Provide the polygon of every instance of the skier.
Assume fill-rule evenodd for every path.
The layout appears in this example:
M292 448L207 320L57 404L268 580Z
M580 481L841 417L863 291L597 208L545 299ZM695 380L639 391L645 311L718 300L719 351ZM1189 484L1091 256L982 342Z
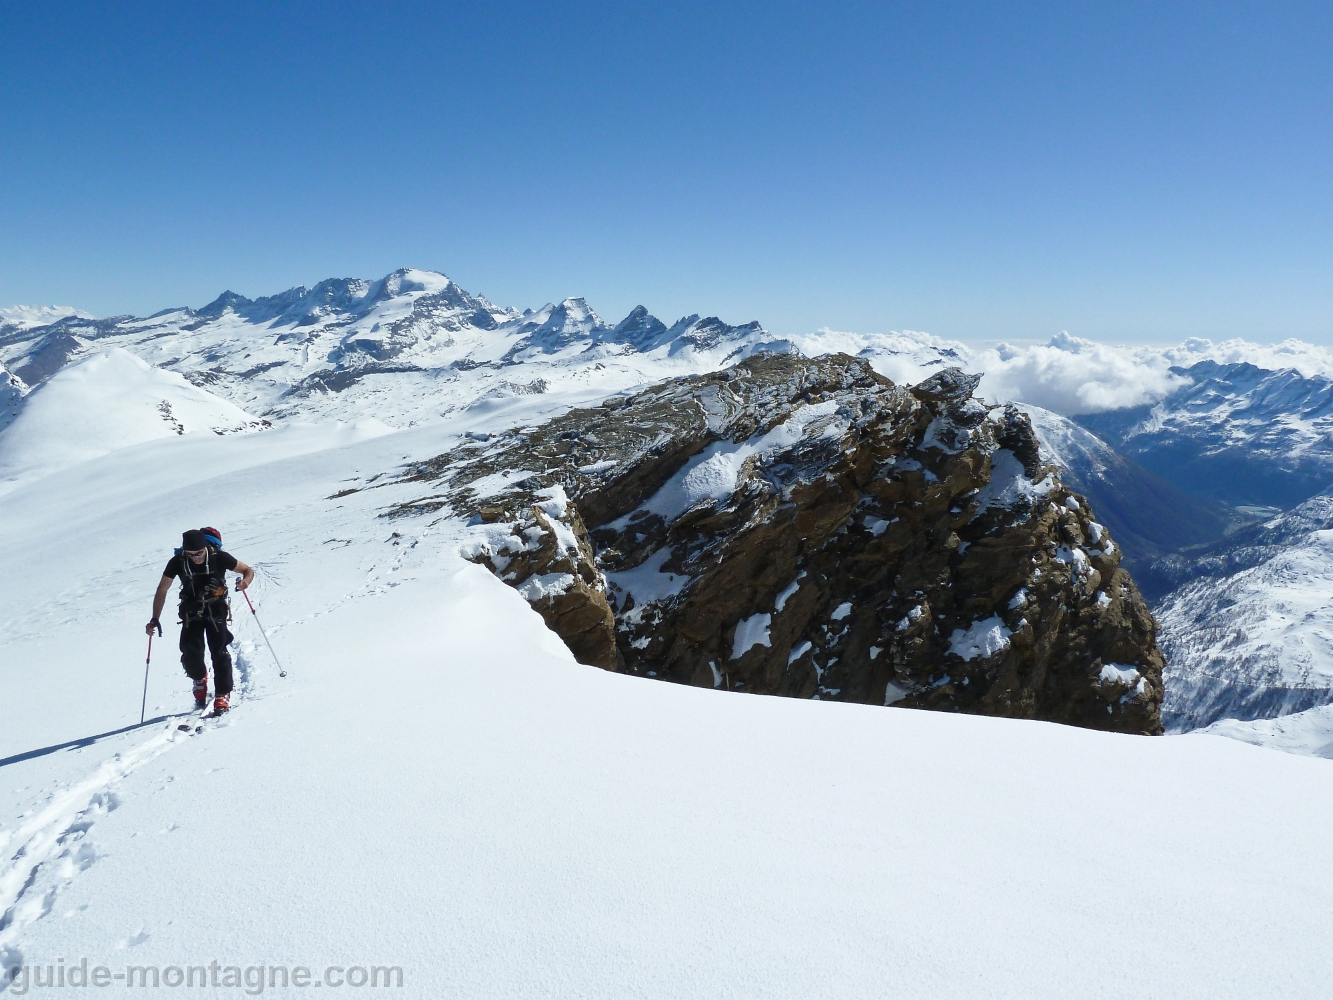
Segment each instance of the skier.
M184 531L181 549L168 561L154 597L152 615L145 632L162 634L160 616L173 579L180 577L181 663L192 681L196 706L201 709L207 705L208 676L204 661L205 641L211 655L215 681L214 713L227 712L233 683L231 657L227 648L234 638L227 626L230 615L225 574L228 570L241 574L235 585L238 591L244 591L253 580L255 570L221 549L220 534L214 529Z

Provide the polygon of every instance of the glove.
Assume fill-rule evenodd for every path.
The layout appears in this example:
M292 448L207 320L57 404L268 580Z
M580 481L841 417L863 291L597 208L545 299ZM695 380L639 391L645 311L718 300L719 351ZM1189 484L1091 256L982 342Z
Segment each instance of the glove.
M146 624L146 633L151 636L156 628L157 635L161 636L163 634L161 625L158 618L153 618Z

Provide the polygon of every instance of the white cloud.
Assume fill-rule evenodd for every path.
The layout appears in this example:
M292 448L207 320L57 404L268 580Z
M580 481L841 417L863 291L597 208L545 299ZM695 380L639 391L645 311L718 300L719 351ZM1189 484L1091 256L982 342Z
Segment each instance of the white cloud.
M1206 359L1224 364L1247 362L1266 369L1294 368L1305 376L1322 375L1333 377L1333 350L1293 339L1269 346L1238 339L1217 343L1194 337L1172 347L1112 345L1079 338L1063 331L1040 345L1002 345L984 350L912 330L883 334L860 334L822 329L817 334L792 338L807 356L837 351L866 357L878 372L900 384L914 384L948 364L984 374L978 391L992 401L1017 401L1032 404L1067 416L1154 403L1189 383L1188 377L1170 371L1172 367L1186 368Z
M1189 338L1177 347L1163 349L1162 353L1174 364L1186 367L1203 360L1212 360L1225 364L1246 362L1268 370L1294 369L1306 377L1318 375L1333 377L1333 352L1329 348L1292 339L1270 345L1257 344L1241 339L1233 339L1216 344L1203 338Z
M995 349L980 352L972 358L972 370L985 373L979 389L988 399L1024 401L1068 416L1156 402L1177 388L1190 384L1188 379L1169 372L1172 362L1156 348L1131 348L1112 346L1078 338L1062 332L1043 345L1016 347L1004 344Z

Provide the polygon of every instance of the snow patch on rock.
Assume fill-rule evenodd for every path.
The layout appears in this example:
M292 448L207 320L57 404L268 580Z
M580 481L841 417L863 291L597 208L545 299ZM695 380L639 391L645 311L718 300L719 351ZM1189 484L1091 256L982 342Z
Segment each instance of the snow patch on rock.
M994 616L976 622L967 629L957 629L951 634L949 652L955 654L968 661L978 658L987 658L1009 647L1012 633L999 616Z
M769 613L759 613L741 621L737 624L733 642L731 659L738 659L749 649L758 645L771 646L769 631L772 617Z
M1000 448L992 454L991 477L990 482L980 489L977 498L979 509L983 510L994 507L1011 508L1023 501L1031 502L1050 493L1055 487L1055 480L1049 475L1036 484L1027 477L1024 467L1011 450Z

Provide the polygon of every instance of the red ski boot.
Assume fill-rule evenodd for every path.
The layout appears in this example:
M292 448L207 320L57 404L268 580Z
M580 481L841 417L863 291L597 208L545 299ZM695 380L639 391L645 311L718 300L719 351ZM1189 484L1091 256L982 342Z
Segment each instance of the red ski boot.
M192 689L197 709L204 709L207 705L208 676L205 674L204 678L194 681Z
M226 713L229 709L229 695L224 694L218 696L214 702L213 711L215 715L220 715Z

